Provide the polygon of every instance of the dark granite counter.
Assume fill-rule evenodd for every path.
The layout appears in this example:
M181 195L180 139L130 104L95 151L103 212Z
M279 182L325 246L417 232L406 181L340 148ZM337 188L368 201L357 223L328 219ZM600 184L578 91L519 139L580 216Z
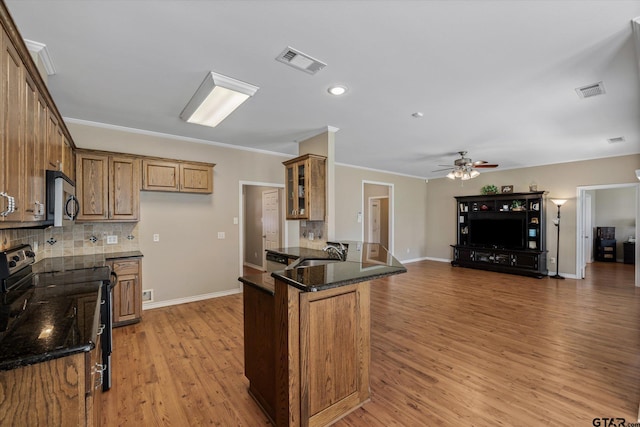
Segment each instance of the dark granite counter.
M143 257L142 253L138 251L120 252L91 255L45 258L35 263L32 267L34 273L33 280L23 286L0 295L0 371L12 369L82 352L91 351L95 346L100 316L101 286L110 279L110 268L106 265L111 260Z
M274 278L279 279L305 292L314 292L402 273L406 272L406 268L388 252L384 246L376 243L356 242L348 241L347 261L339 261L323 265L285 269L271 273ZM324 251L305 248L293 247L289 248L270 249L270 251L293 258L304 259L331 259L330 254ZM267 290L259 278L252 276L246 276L238 279L243 283L263 290Z
M32 284L22 288L12 290L0 296L0 324L12 320L11 328L0 333L0 370L7 370L91 350L95 347L96 337L100 315L101 287L104 280L108 280L110 270L107 266L99 268L80 270L70 278L68 274L52 273L43 273L36 275ZM82 282L71 283L77 280Z

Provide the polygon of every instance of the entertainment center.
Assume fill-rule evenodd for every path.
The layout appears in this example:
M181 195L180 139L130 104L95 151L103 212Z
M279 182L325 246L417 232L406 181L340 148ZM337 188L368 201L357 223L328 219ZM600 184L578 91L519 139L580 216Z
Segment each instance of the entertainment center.
M513 193L490 195L462 196L456 197L457 243L453 245L454 253L452 265L531 276L541 278L547 275L546 256L544 191L524 193Z

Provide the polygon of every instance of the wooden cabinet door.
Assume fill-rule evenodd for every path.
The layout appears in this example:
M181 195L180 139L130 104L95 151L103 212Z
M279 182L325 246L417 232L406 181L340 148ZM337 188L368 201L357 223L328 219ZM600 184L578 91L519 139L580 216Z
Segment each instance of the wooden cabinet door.
M180 163L180 191L184 192L201 193L213 193L213 172L212 167L204 165L185 163Z
M46 104L39 94L33 80L27 75L25 89L25 127L24 132L25 150L25 187L24 206L25 210L24 221L39 221L44 220L45 209L45 169L46 127Z
M66 175L71 179L75 181L75 157L73 149L70 142L62 135L62 172Z
M134 158L111 156L109 162L109 190L110 220L131 221L137 221L139 217L139 160Z
M137 322L141 319L142 307L142 291L140 267L140 261L135 259L133 260L113 261L112 268L119 278L113 290L113 318L114 326L120 326L131 323Z
M4 112L4 120L2 124L4 130L2 134L4 151L2 169L4 176L4 186L0 190L15 198L15 210L4 217L4 221L22 221L24 212L24 143L23 138L25 126L23 118L24 110L24 68L16 50L5 35L0 58L0 63L2 64L1 81L3 87L1 105ZM6 199L0 208L4 210Z
M143 162L143 181L142 190L158 191L165 191L176 192L180 190L179 186L180 172L179 163L158 160L144 159Z
M76 183L76 197L79 199L80 209L77 220L80 221L103 220L108 219L109 214L108 197L108 180L109 160L108 156L83 153L78 153L76 157L77 182Z
M54 170L61 170L62 166L62 155L64 136L58 122L52 110L48 110L47 137L47 169Z

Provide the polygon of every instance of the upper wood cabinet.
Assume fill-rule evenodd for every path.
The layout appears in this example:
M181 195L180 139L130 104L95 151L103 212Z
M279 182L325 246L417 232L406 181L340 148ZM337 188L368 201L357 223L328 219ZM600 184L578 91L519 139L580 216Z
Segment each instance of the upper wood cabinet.
M0 159L1 174L0 185L0 191L4 194L0 198L0 220L8 222L14 221L18 222L23 220L24 208L25 165L24 134L25 125L24 120L25 108L24 88L25 84L24 69L20 57L4 31L0 31L2 33L0 43L2 47L0 58L1 69L0 74L0 92L2 125L3 129L0 133L2 140L2 151ZM10 205L14 206L13 210Z
M291 160L284 162L285 168L286 219L325 220L326 192L326 157L310 154L308 154Z
M115 154L78 151L76 155L76 190L80 205L80 210L77 221L139 221L139 159Z
M62 170L73 179L74 175L73 151L75 147L69 133L25 44L7 10L4 2L0 2L0 228L14 228L36 226L46 219L45 169Z
M160 159L142 159L143 176L142 189L148 191L186 192L197 193L213 193L213 164L164 160Z

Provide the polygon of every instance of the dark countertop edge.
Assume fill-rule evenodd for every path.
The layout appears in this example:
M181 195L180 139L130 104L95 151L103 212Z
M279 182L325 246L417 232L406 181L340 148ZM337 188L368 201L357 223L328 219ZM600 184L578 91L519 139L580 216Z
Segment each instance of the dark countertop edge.
M61 349L51 352L15 358L4 362L0 362L0 371L7 371L56 359L79 353L92 351L95 347L95 344L92 340L87 343L71 347Z
M271 295L275 295L275 290L273 286L265 285L263 280L264 276L270 273L262 273L264 274L259 274L239 277L238 280L242 283L269 294Z
M125 252L104 253L105 260L123 259L126 258L141 258L145 256L139 251L127 251Z
M281 275L274 271L271 276L288 284L289 285L305 292L316 292L334 288L351 284L374 280L376 279L407 272L406 267L387 267L393 270L389 270L368 276L360 276L349 279L340 280L335 282L314 286L306 286L294 280ZM311 268L318 268L316 267L308 267Z

